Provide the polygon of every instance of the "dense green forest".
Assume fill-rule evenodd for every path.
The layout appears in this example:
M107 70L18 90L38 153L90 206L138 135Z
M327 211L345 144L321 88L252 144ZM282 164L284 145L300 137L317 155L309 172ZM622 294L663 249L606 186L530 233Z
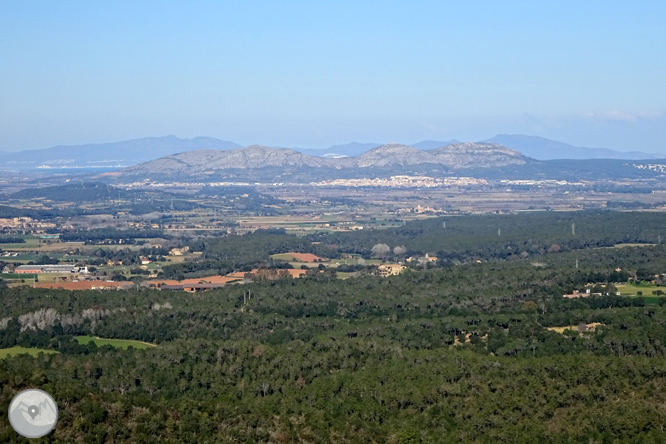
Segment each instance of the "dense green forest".
M22 237L20 237L0 236L0 244L22 243L25 243L25 239Z
M171 237L159 230L142 230L138 229L120 230L109 228L99 228L101 229L84 230L73 232L65 232L60 235L60 239L65 242L84 242L94 244L106 241L112 241L117 242L122 241L126 243L135 243L137 239L156 238L167 238Z
M443 260L459 259L464 260L474 257L503 259L522 254L543 254L553 247L559 251L563 251L595 247L612 246L619 243L659 243L666 238L666 215L661 213L596 211L578 212L547 212L484 216L461 216L438 218L412 222L402 227L383 230L366 230L350 232L312 234L308 240L320 242L334 251L369 254L372 246L378 243L385 243L391 246L405 245L410 253L431 253Z
M359 252L376 242L404 245L412 252L450 251L441 265L432 269L415 268L388 278L367 276L338 281L330 272L312 273L304 279L283 279L228 287L198 294L140 289L117 292L44 290L28 288L0 289L0 349L21 345L59 351L57 355L18 356L0 360L0 408L6 410L13 395L26 387L40 387L54 395L62 412L54 433L40 442L122 443L184 442L301 443L662 443L666 438L666 299L651 294L651 280L661 282L666 271L666 246L659 243L661 214L570 214L550 213L511 217L446 218L410 223L386 236L381 232L360 233L356 239ZM205 261L255 261L284 249L343 251L347 235L323 235L321 245L277 231L207 240L200 247L212 256ZM147 341L158 345L148 350L123 350L77 343L76 335ZM645 296L617 296L612 288L630 280L642 284ZM4 416L0 421L0 442L26 442L15 435ZM589 287L606 295L567 300L563 294ZM607 249L618 242L651 242L657 245ZM507 256L506 245L517 247Z
M350 232L317 233L303 237L293 236L280 229L260 230L241 236L230 236L197 240L190 245L193 250L205 252L200 261L172 265L164 268L165 277L193 277L212 272L228 272L237 269L247 270L272 263L269 255L291 251L315 254L322 257L337 258L346 253L360 254L369 259L373 245L383 243L392 248L405 246L407 252L399 258L429 254L439 259L439 264L472 262L478 260L516 260L551 253L612 246L624 243L636 243L659 244L666 240L666 216L661 213L597 211L579 212L548 212L504 215L440 217L411 222L402 227L385 229L368 229Z

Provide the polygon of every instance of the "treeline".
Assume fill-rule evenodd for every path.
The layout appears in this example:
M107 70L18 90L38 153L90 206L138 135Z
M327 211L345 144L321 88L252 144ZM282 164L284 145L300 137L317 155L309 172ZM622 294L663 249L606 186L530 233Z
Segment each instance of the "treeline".
M109 228L100 228L91 230L72 232L65 232L61 234L60 239L66 242L74 242L99 243L107 240L116 242L117 243L122 240L128 243L136 243L136 239L151 238L169 238L169 236L159 230L140 230L134 229L120 230Z
M508 259L543 254L552 251L565 251L612 246L619 243L658 243L666 239L666 217L663 213L595 211L551 212L503 215L441 217L412 222L397 228L314 234L307 237L309 241L320 242L323 246L341 253L353 253L369 255L374 244L385 243L392 247L405 245L409 254L432 254L445 261L480 259Z
M240 236L228 236L200 240L190 245L193 250L205 252L200 261L170 266L164 270L167 276L188 276L199 272L230 269L245 270L272 263L269 255L291 251L315 254L322 257L338 258L345 254L358 254L367 259L373 257L373 247L380 244L407 249L397 257L403 260L409 256L420 257L427 253L438 258L438 262L427 264L430 268L452 263L467 263L479 260L520 260L545 254L614 246L623 243L660 243L666 240L666 216L660 213L596 211L562 213L550 212L509 215L461 216L442 217L410 222L403 227L384 229L369 229L351 232L316 233L303 237L291 235L280 229L260 230Z
M0 244L22 243L26 243L25 239L22 237L12 237L0 236Z
M72 210L48 209L40 209L40 210L15 207L7 205L0 205L0 218L29 217L35 219L51 219L59 217L71 217L80 214L88 214L83 211L79 212Z

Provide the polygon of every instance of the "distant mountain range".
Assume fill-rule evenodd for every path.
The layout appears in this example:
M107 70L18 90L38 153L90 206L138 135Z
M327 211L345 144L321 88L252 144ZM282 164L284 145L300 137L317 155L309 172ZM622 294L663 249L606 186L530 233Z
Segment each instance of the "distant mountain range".
M469 168L495 168L510 165L523 165L533 160L515 151L496 144L480 143L459 143L427 151L408 146L397 144L382 145L355 157L333 158L318 157L287 149L279 149L256 145L230 151L210 150L201 150L181 153L123 169L119 173L123 176L156 177L189 177L206 176L236 170L252 170L276 168L285 171L296 171L303 168L337 170L364 170L391 169L428 165L432 168L450 171Z
M556 141L536 136L500 134L490 139L484 140L484 142L501 144L516 150L527 156L542 160L567 159L623 159L630 160L661 159L666 157L664 154L653 154L641 152L623 152L602 148L591 148L579 147Z
M276 183L305 183L333 179L369 178L399 175L425 175L433 177L462 176L490 179L507 179L566 180L575 182L602 179L637 179L654 178L665 179L666 175L658 169L651 169L646 165L653 161L631 161L615 159L570 160L556 160L540 161L498 144L486 143L456 143L430 150L424 150L400 144L381 145L358 156L337 158L314 156L286 148L273 148L256 145L233 150L198 150L168 156L97 177L98 180L120 181L124 182L148 179L159 181L213 182Z
M16 152L0 152L0 168L16 170L43 169L70 169L74 168L112 170L143 163L175 154L202 150L227 151L242 148L238 143L208 137L198 137L191 139L183 139L173 136L146 138L110 143L69 146L58 146L45 149ZM666 156L639 152L623 152L600 148L586 148L533 136L501 134L482 142L498 144L517 151L528 157L539 160L564 159L651 159L662 158ZM325 149L296 148L290 151L314 157L328 159L358 157L384 144L378 143L363 143L353 142L345 145L335 145ZM444 147L458 144L458 140L444 141L427 140L411 144L410 147L423 151L431 151Z
M0 167L17 169L52 168L99 168L116 169L144 162L175 153L205 149L224 150L236 149L242 147L236 143L208 137L198 137L191 139L182 139L172 136L135 139L126 141L109 143L68 146L57 146L50 148L7 153L0 153Z

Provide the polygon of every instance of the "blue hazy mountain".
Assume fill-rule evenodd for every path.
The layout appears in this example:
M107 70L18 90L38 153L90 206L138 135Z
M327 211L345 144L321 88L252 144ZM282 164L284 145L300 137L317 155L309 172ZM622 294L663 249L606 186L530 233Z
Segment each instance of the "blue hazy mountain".
M348 144L334 145L328 148L324 149L292 148L296 151L313 156L333 158L338 157L355 157L363 154L384 144L378 143L363 143L353 142ZM408 145L421 150L431 150L460 142L454 139L449 141L440 141L428 140Z
M489 143L496 143L518 151L527 156L540 160L569 159L615 159L638 160L664 158L666 155L662 154L655 154L633 151L635 152L624 152L603 148L594 148L580 147L540 137L514 134L499 134L492 138L482 141Z
M328 148L322 149L300 148L294 148L294 150L311 156L332 158L341 157L356 157L372 149L382 145L381 143L365 143L351 142L351 143L339 145L334 145Z
M175 136L165 136L136 139L118 142L67 146L62 145L44 149L20 151L0 154L0 167L17 169L50 168L91 168L95 167L114 168L129 166L182 152L210 149L217 150L227 150L241 148L237 143L206 137L198 137L191 139L182 139Z
M54 169L93 169L110 170L139 164L180 153L203 150L226 151L239 149L242 145L232 142L210 137L198 137L191 139L179 138L175 136L136 139L118 142L67 146L57 146L50 148L17 152L0 152L0 168L7 170ZM590 148L580 147L536 136L501 134L482 142L499 144L515 150L529 157L539 160L570 159L616 159L639 160L664 158L666 155L637 152L623 152L602 148ZM348 144L334 145L326 149L296 148L292 150L311 156L325 158L357 157L383 144L380 143L365 143L353 142ZM455 140L446 141L426 140L409 145L420 150L427 151L459 143Z

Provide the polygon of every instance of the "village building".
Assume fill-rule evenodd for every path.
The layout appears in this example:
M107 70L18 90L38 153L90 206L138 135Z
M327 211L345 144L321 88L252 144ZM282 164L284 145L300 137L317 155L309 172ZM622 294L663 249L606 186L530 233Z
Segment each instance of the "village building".
M14 272L18 274L35 274L58 273L66 274L67 273L79 273L88 274L88 267L84 266L82 267L71 265L23 265L16 267Z
M577 290L574 290L572 294L564 294L563 297L566 298L572 299L573 298L577 298L593 296L600 296L603 294L599 293L592 293L590 288L589 290L589 288L584 291L586 292L581 292Z
M182 256L189 252L190 249L189 246L184 246L186 247L178 248L174 248L170 250L169 255L174 256Z
M383 277L387 277L400 274L403 271L405 267L399 264L383 264L378 267L379 275Z
M185 284L167 285L163 285L159 287L162 290L183 291L192 293L196 292L207 291L224 287L226 285L222 283L202 283L200 284Z

